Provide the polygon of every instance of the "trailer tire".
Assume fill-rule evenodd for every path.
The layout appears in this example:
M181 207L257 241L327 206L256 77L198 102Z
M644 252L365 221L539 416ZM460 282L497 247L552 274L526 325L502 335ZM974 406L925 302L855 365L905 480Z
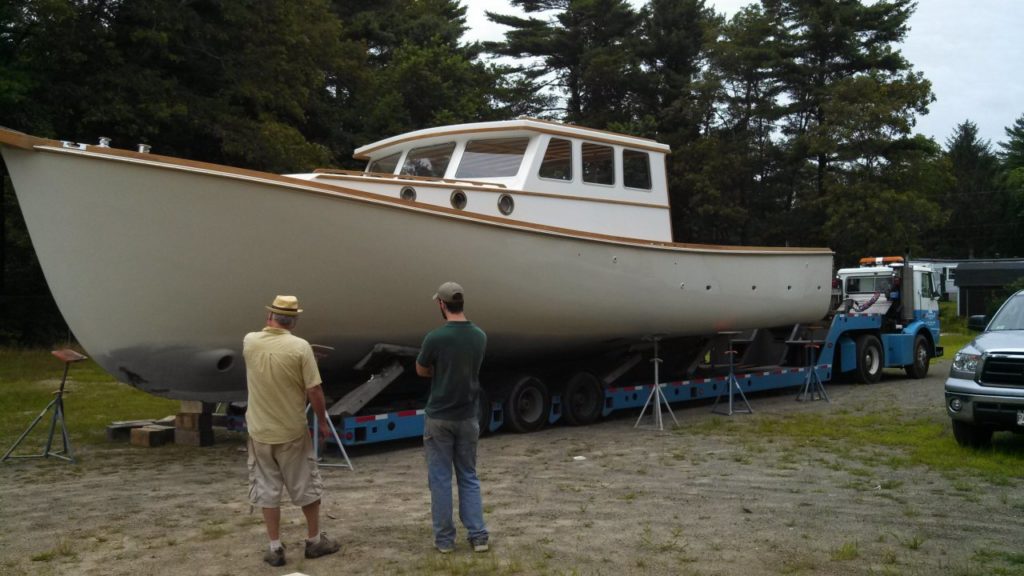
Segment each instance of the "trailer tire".
M856 374L859 381L866 384L875 383L881 379L883 364L882 348L879 340L874 334L863 334L856 340L857 358Z
M477 406L478 410L479 436L483 436L489 433L493 415L490 396L485 388L481 387L479 393Z
M526 375L515 377L511 384L505 405L505 416L510 427L514 432L524 433L538 430L546 424L550 411L550 394L546 385L537 377Z
M925 377L928 372L930 360L928 341L923 334L917 334L914 339L913 352L913 362L903 368L909 377L915 379L920 379Z
M572 425L584 425L592 423L600 417L603 410L604 390L598 378L589 372L577 372L567 381L562 397L563 415L568 423Z

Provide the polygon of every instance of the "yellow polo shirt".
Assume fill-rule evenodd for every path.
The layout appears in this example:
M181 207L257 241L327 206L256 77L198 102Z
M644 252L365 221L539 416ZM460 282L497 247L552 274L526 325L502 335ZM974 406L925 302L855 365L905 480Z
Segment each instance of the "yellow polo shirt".
M280 444L293 441L309 432L305 414L306 390L322 383L312 348L306 340L292 335L290 331L266 326L262 331L247 334L243 341L243 355L247 369L248 399L246 421L249 435L253 440L266 444Z

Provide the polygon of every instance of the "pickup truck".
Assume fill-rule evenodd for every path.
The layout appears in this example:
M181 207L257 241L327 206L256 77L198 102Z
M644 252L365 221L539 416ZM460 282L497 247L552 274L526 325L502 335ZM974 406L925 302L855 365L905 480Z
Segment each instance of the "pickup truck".
M1007 430L1024 434L1024 289L1008 298L986 325L984 317L971 317L969 324L985 330L955 355L945 387L946 410L951 418L954 437L961 446L982 447L990 444L993 432Z

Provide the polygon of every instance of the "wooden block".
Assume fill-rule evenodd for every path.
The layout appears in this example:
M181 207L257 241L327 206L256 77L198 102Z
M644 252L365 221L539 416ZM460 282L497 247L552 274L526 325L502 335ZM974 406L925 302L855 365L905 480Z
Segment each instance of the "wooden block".
M174 440L175 444L193 446L210 446L214 444L214 434L212 428L197 430L184 430L179 428L174 431Z
M136 421L114 422L106 428L106 436L108 441L116 442L119 441L129 441L133 429L139 428L154 423L150 420L143 420L141 421Z
M156 447L172 441L174 437L174 428L165 426L149 425L132 429L131 434L131 444L146 447Z
M175 417L174 424L175 428L188 431L206 430L212 428L212 415L208 413L203 414L189 413L180 413Z
M196 414L203 413L204 409L203 402L199 401L192 401L182 400L181 403L180 413L192 413Z

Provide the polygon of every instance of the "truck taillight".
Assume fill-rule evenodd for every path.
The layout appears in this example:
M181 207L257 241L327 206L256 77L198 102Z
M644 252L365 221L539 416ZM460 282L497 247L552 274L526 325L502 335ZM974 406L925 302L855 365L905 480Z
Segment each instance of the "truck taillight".
M832 281L832 289L837 290L841 288L841 283L840 279L836 278L835 277Z

